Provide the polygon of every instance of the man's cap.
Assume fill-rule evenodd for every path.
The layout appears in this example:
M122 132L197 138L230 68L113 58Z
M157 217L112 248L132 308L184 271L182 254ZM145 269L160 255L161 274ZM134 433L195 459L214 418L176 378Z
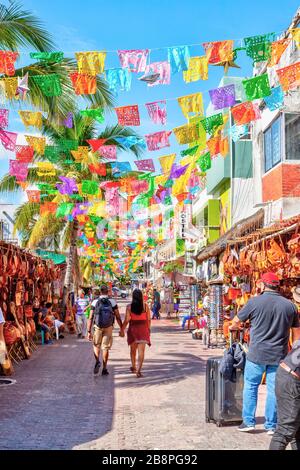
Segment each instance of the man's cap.
M266 285L277 286L280 284L280 281L278 277L275 273L271 272L269 272L264 274L263 274L260 280L261 281Z

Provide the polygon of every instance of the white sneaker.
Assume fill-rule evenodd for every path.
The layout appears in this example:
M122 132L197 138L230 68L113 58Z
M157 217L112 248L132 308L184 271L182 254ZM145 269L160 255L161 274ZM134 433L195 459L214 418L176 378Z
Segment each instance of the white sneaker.
M267 435L271 435L270 436L274 435L275 431L274 429L271 429L267 430Z

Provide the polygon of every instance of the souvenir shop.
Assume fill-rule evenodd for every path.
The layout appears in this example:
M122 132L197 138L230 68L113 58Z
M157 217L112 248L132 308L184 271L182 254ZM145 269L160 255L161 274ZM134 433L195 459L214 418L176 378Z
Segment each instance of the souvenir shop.
M29 358L32 353L36 348L36 326L33 317L33 306L44 301L53 302L54 298L61 299L65 268L65 264L56 264L51 260L46 260L16 246L0 241L0 305L5 321L0 327L0 349L1 353L0 374L10 375L13 369L12 364Z

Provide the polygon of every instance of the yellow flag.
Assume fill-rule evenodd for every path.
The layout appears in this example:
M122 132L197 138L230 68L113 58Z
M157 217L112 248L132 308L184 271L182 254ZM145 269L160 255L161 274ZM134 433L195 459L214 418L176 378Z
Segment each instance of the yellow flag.
M294 28L296 29L292 29L290 30L293 40L295 41L296 45L297 48L300 49L300 28Z
M162 170L162 171L164 174L169 173L176 158L176 153L160 157L159 160Z
M198 122L194 124L189 124L181 126L178 127L173 129L173 131L177 140L179 144L184 144L193 143L200 139L200 130L201 126Z
M83 162L83 163L88 161L89 146L79 146L77 150L70 151L75 160L79 162Z
M3 79L5 92L6 98L10 100L13 99L18 99L18 95L17 97L16 95L18 84L18 78L16 77L7 77Z
M159 175L156 177L155 178L155 183L158 187L158 185L162 185L163 186L166 182L167 181L169 172L168 172L164 175L165 174Z
M106 52L91 51L93 52L82 52L74 53L78 64L78 69L79 73L86 73L90 75L95 76L104 72L105 62L106 56Z
M188 95L178 98L178 102L182 110L182 111L186 118L188 118L191 112L192 113L197 114L202 116L204 115L203 98L202 93L196 93Z
M21 119L23 123L26 127L32 126L41 129L42 125L42 117L43 117L41 112L23 111L19 111L19 114Z
M56 175L56 171L54 165L50 162L38 162L37 165L37 172L38 176L43 177L47 177L54 176Z
M185 82L188 83L200 80L207 80L208 78L208 60L206 56L196 56L198 57L194 57L190 58L188 70L183 72L183 77Z
M94 203L90 209L88 210L89 215L94 215L98 217L105 217L107 216L106 209L106 202L104 201L99 201L101 202Z
M186 192L186 187L189 180L191 176L191 174L196 165L196 162L198 157L192 157L192 158L191 162L184 175L177 179L175 181L172 188L172 193L175 197L176 196L185 192Z
M40 155L44 155L46 143L46 139L45 137L41 137L29 136L25 135L27 142L34 150L34 151Z

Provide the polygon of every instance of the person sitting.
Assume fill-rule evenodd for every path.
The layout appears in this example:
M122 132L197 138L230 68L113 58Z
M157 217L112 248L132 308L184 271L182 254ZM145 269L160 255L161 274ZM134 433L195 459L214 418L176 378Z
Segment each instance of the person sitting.
M54 331L58 331L58 338L56 339L63 339L64 337L62 333L63 333L65 329L65 325L60 319L59 313L55 308L53 311L53 304L49 302L50 303L46 303L47 312L47 316L46 317L50 324L50 321L56 330Z
M33 307L34 319L36 325L36 329L42 333L42 338L44 334L44 344L53 344L50 338L50 327L46 324L45 320L47 312L47 309L45 308L45 304L42 302L40 306L35 306Z

